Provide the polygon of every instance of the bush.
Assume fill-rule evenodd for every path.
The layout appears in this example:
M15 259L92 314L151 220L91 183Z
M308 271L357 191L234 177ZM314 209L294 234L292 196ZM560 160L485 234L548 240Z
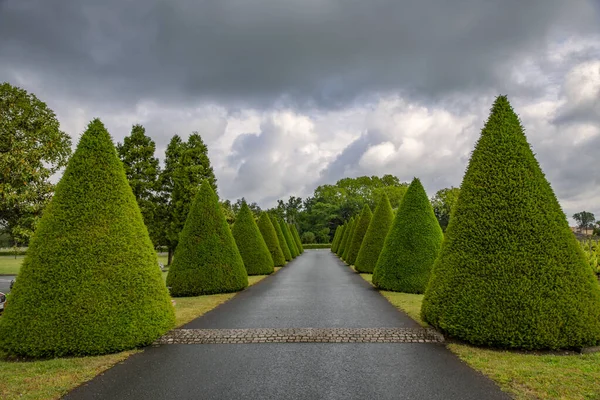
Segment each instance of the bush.
M381 198L375 210L357 257L355 263L355 270L362 273L372 273L382 250L388 233L394 219L394 215L388 197L384 194Z
M282 231L287 244L292 256L292 258L296 258L299 254L298 250L293 239L288 225L284 221L280 221Z
M277 238L277 233L267 213L263 212L260 217L258 221L258 227L266 244L269 251L271 255L272 260L275 267L281 267L285 265L286 260Z
M379 289L409 293L420 294L424 292L430 277L431 270L439 252L443 238L443 233L424 189L419 180L415 177L404 196L375 267L372 281Z
M337 253L337 251L341 242L344 233L345 225L346 224L339 226L336 230L336 234L332 243L332 247L331 248L332 252Z
M352 229L354 224L354 218L352 217L347 223L344 231L344 235L342 238L342 240L339 245L337 254L341 259L346 247L346 245L348 241L348 239L351 234Z
M363 241L366 232L370 223L372 217L372 213L368 205L365 205L356 223L352 238L350 242L350 246L348 252L347 261L349 265L353 265L355 261Z
M341 257L346 263L347 261L349 252L356 227L358 224L359 220L359 216L357 216L357 218L353 220L353 221L350 227L346 242L345 243L344 250Z
M422 315L427 322L452 336L476 344L509 348L542 349L577 348L600 343L600 287L568 225L567 220L527 141L519 120L505 96L500 96L495 101L491 113L472 154L438 259L434 265L431 279L424 296Z
M268 248L254 219L254 215L244 200L236 217L236 221L232 230L232 234L245 266L248 275L267 275L274 272L274 263Z
M292 256L291 251L288 245L282 230L279 222L276 217L270 217L272 223L276 232L278 240L286 261L291 261L293 257Z
M296 225L290 224L290 230L297 248L299 252L299 254L302 254L304 250L300 239L300 236L295 226Z
M328 244L318 243L312 243L310 244L306 244L304 245L304 249L321 249L330 248L331 246L331 244L327 243Z
M308 232L303 232L301 240L302 240L302 243L315 243L316 236L315 235L313 232L307 231Z
M173 262L170 267L167 277L167 284L171 289L171 295L179 297L232 292L241 290L248 286L248 278L244 263L223 213L217 197L208 180L204 180L192 204L183 229L180 234Z
M174 311L158 265L158 261L141 214L110 136L101 122L96 118L88 126L60 181L31 241L17 280L9 296L8 305L0 322L0 346L11 354L33 357L47 357L102 354L120 351L150 344L174 325Z

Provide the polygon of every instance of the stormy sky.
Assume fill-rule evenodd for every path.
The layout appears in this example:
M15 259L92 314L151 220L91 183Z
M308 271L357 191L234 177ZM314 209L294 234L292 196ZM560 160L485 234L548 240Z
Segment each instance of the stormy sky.
M160 159L172 134L185 137L197 130L206 141L218 181L220 197L234 200L243 196L268 208L279 198L310 195L316 186L348 176L393 174L406 181L420 176L430 196L443 187L460 185L466 164L496 94L506 94L521 118L529 140L567 215L586 209L600 215L600 0L418 0L221 0L217 1L181 0L0 0L0 79L32 91L56 112L63 130L76 140L91 118L100 116L116 141L122 141L134 123L141 123L156 142Z

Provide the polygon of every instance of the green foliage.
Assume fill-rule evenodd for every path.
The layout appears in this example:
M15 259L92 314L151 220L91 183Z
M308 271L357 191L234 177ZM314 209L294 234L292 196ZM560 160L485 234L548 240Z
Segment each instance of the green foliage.
M254 216L245 201L236 217L236 221L232 229L232 233L241 256L248 275L267 275L274 272L274 264L273 259L264 239L254 219Z
M600 287L568 225L566 218L527 141L519 120L505 96L500 96L496 100L473 153L462 183L460 196L452 214L439 257L435 262L431 278L424 297L422 315L427 322L450 335L475 344L509 348L542 349L574 348L600 344Z
M600 275L600 241L596 240L588 239L590 240L580 241L581 247L592 270L595 274Z
M51 198L54 188L49 178L65 165L71 152L71 142L69 136L60 130L59 123L53 111L33 94L5 82L0 84L0 229L10 234L16 245L26 243L32 235L45 207Z
M590 212L585 211L581 211L581 212L575 214L571 217L576 221L577 221L577 227L579 228L580 232L585 229L585 230L594 228L595 218L594 214Z
M0 322L0 346L9 353L33 357L50 357L70 355L88 355L115 352L149 344L173 326L175 321L174 311L158 265L157 258L135 199L110 137L100 120L96 119L90 123L64 173L31 241L17 281L9 295L8 305Z
M141 125L133 125L130 136L124 138L123 144L117 144L117 151L124 166L126 176L131 187L141 212L145 224L149 232L152 241L155 246L159 244L161 240L161 226L157 209L159 202L157 198L159 167L159 160L154 155L156 148L154 141L145 134L145 128Z
M301 243L300 236L295 226L296 225L290 224L289 227L290 227L290 231L294 240L294 241L299 252L299 254L302 254L304 250Z
M314 233L309 231L307 232L303 232L302 237L301 239L302 243L315 243L315 239L316 237Z
M452 187L450 188L446 188L439 190L431 200L431 203L433 207L434 213L443 231L445 231L450 219L451 212L458 198L461 189Z
M312 243L310 244L305 244L304 247L306 249L321 249L330 248L331 246L331 244L327 243Z
M274 267L281 267L285 265L286 260L278 240L276 231L267 213L263 212L260 216L258 223L258 227L266 244L271 256L273 263Z
M292 261L292 256L291 252L284 235L280 224L276 217L270 216L273 226L276 232L278 241L284 255L286 261Z
M353 236L359 221L358 215L356 219L355 219L350 227L349 233L347 237L347 239L345 243L344 250L341 257L345 262L348 262L348 255L351 247Z
M394 220L394 214L386 194L381 199L376 208L364 238L354 265L357 271L363 273L372 273L376 265L390 228Z
M368 205L365 205L357 221L350 244L348 252L347 260L348 264L353 265L355 262L359 251L373 215Z
M348 242L348 237L351 232L353 223L354 222L354 218L352 217L345 225L345 227L343 235L337 250L336 254L341 258L346 246L347 240Z
M343 227L342 225L338 225L335 232L334 237L331 244L331 251L335 253L337 247L339 242L340 242L340 237L343 231Z
M178 297L195 296L209 294L233 292L240 290L248 286L248 276L241 256L221 208L217 197L208 180L204 180L193 202L187 219L179 239L179 243L175 251L175 257L168 273L166 283L171 289L171 294Z
M280 221L280 226L284 237L290 251L292 258L296 258L299 254L294 241L291 234L288 226L284 221Z
M373 273L372 283L381 289L409 293L420 294L424 292L430 277L432 267L438 255L443 239L443 234L424 189L419 179L415 178L410 185L398 210L397 214L391 227Z

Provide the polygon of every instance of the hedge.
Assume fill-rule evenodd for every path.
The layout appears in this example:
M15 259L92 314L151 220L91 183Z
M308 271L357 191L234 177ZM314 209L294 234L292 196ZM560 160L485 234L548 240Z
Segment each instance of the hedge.
M372 213L369 206L365 204L361 213L357 220L348 252L347 261L349 265L353 265L355 261L363 241L366 232L369 226L372 217Z
M294 224L290 224L289 227L297 248L299 252L299 254L302 254L304 250L301 241L300 236Z
M258 227L264 240L271 255L272 260L275 267L281 267L285 265L286 260L278 240L277 237L277 233L267 213L263 212L260 217L258 221Z
M438 255L443 239L443 233L434 212L433 208L419 179L414 178L403 198L392 226L386 238L385 243L373 273L372 284L381 289L408 293L423 294L429 280L432 267Z
M245 266L248 275L267 275L274 272L274 266L273 259L265 241L254 219L254 215L244 200L236 217L235 224L232 230L232 234Z
M314 243L310 244L304 244L304 249L320 249L331 248L331 243Z
M387 195L383 194L374 212L354 265L356 271L363 273L372 273L382 250L388 233L394 219L394 215Z
M347 225L343 224L345 225L338 226L337 230L339 231L337 234L337 238L334 238L334 240L331 248L332 252L337 253L337 251L340 245L344 232L345 226Z
M174 325L174 311L158 265L157 257L141 214L110 136L100 120L94 118L82 136L29 245L18 279L8 297L7 307L0 321L0 348L11 354L32 357L45 357L95 355L120 351L150 344Z
M278 240L286 261L291 261L293 257L292 256L291 251L288 245L282 230L279 222L276 217L269 216L277 235Z
M290 249L291 254L292 258L296 258L299 254L298 250L292 237L289 227L286 222L282 220L280 223L281 229L289 249Z
M357 218L353 220L351 225L350 226L348 235L346 239L344 250L341 257L346 263L347 261L348 255L351 245L356 226L358 225L359 220L359 216L357 216Z
M542 349L578 348L600 344L600 287L568 225L567 220L527 141L519 120L505 96L496 99L472 155L461 186L461 191L451 217L439 257L434 265L432 276L424 297L421 314L428 323L450 335L474 344L507 348Z
M166 283L171 289L171 295L178 297L233 292L241 290L248 286L248 276L241 256L221 208L217 197L208 180L204 180L192 204L183 229L179 236L178 244L174 254L174 259L169 269Z
M341 241L337 251L337 255L341 258L346 246L347 240L348 242L348 237L352 229L353 223L354 223L354 219L353 217L346 223L345 227L344 234Z

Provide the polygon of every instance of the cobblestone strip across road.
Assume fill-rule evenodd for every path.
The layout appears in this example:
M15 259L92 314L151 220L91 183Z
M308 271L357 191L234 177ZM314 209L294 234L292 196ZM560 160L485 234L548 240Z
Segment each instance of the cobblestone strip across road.
M306 328L272 329L174 329L156 341L153 345L168 344L221 344L244 343L440 343L444 341L443 335L433 329L423 328Z

